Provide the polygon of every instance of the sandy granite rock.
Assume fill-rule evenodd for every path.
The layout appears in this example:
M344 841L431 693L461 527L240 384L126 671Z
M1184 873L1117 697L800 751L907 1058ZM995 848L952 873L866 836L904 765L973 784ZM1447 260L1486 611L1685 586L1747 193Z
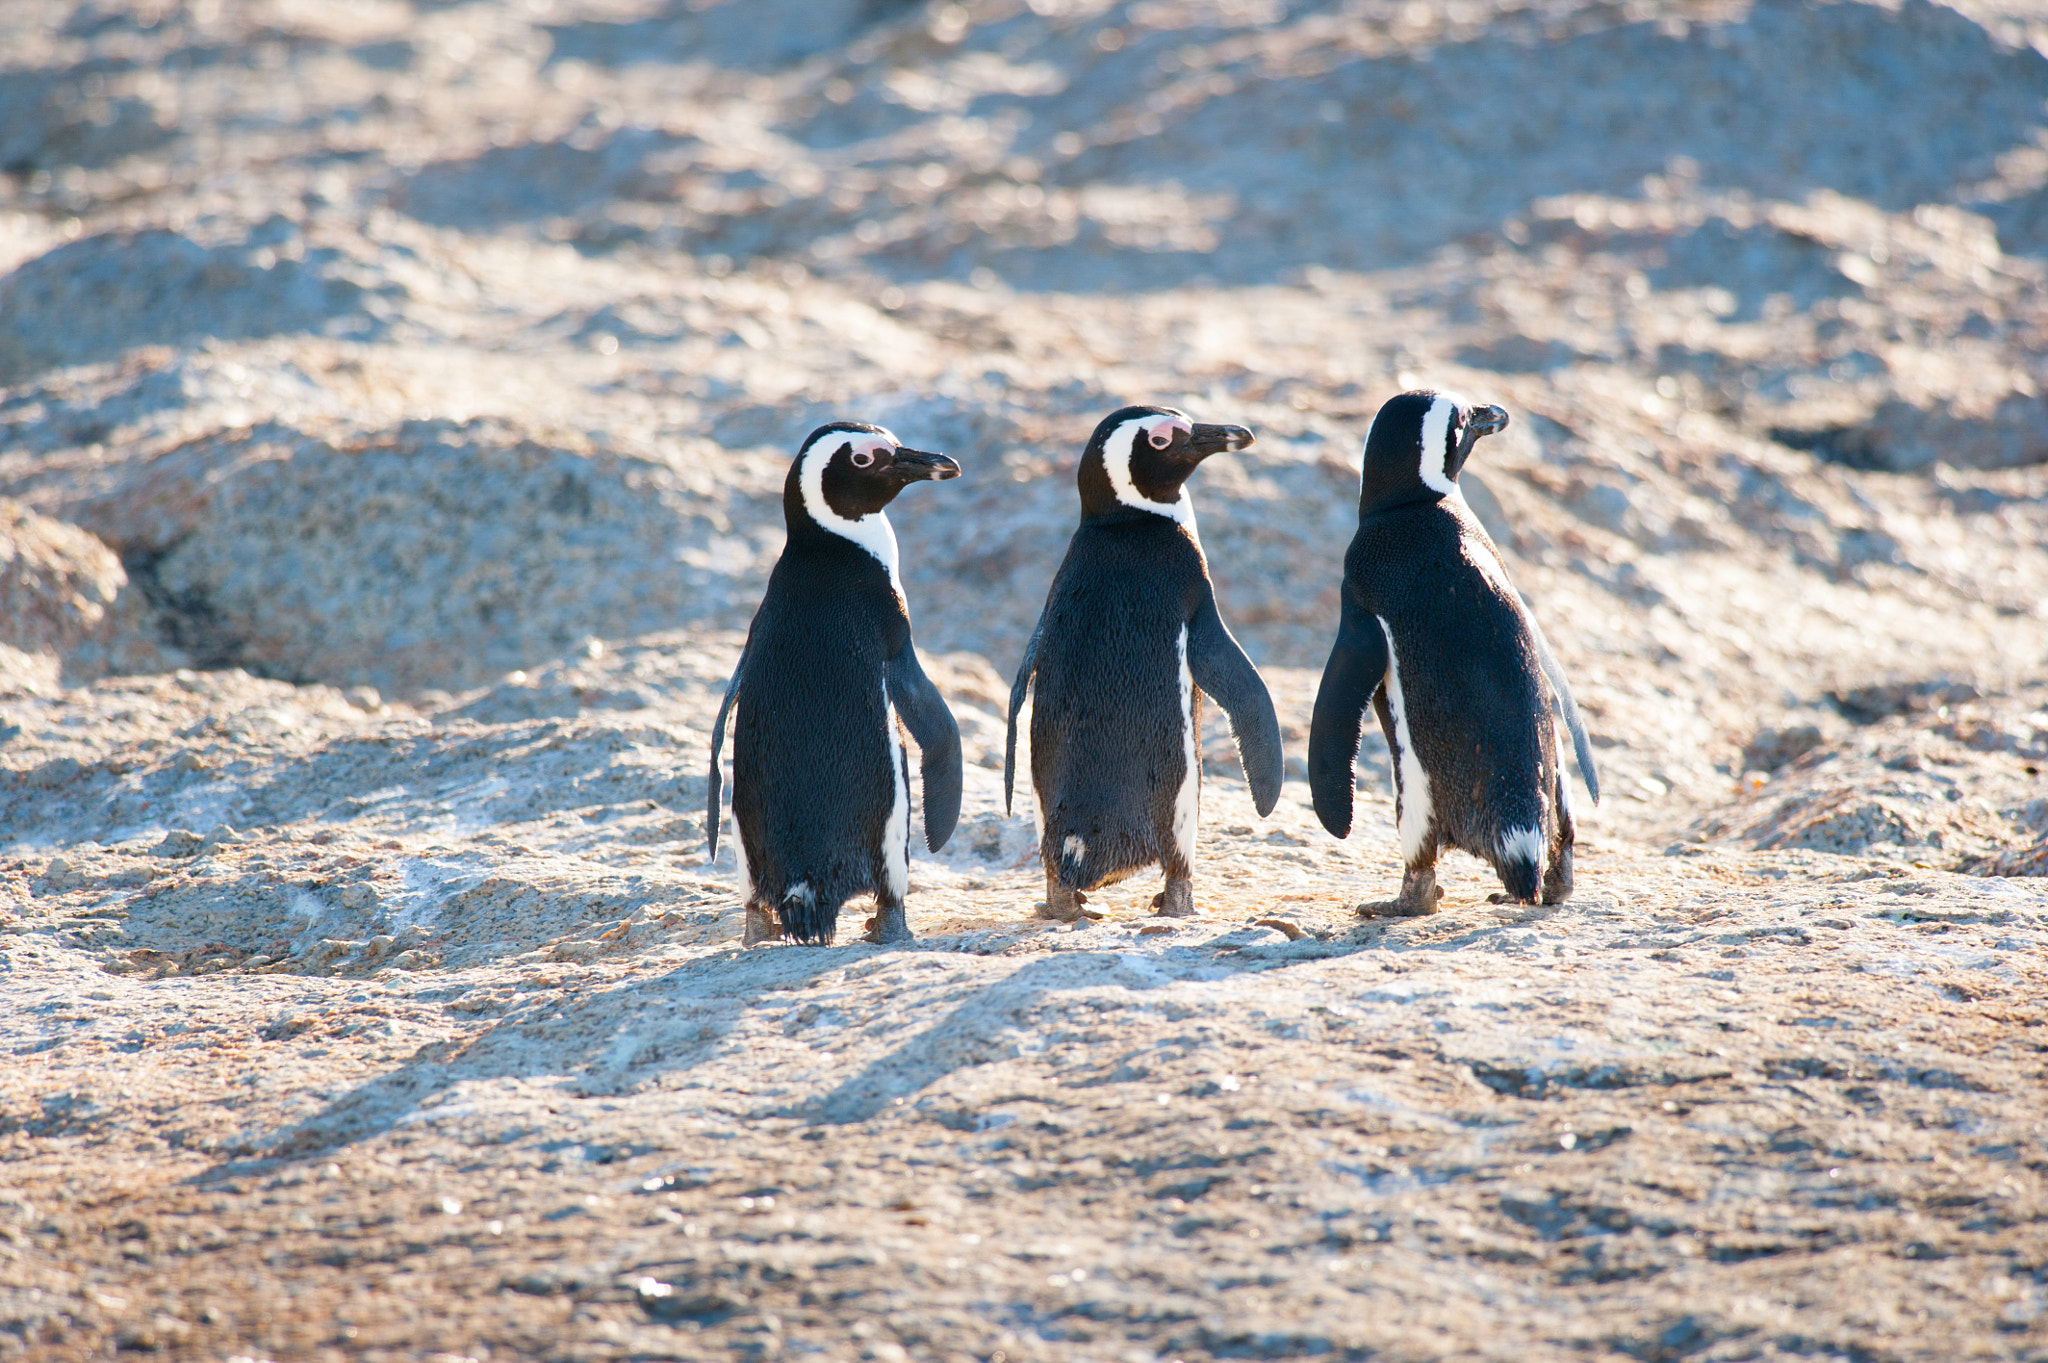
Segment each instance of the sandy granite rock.
M2047 1360L2048 482L2040 393L2048 378L2048 18L2022 3L1212 1L13 0L0 16L0 1358L1082 1361ZM1304 752L1370 416L1388 395L1427 383L1504 405L1514 423L1474 454L1466 488L1575 681L1607 797L1580 807L1579 893L1556 909L1491 904L1485 867L1448 856L1442 913L1397 923L1357 916L1399 878L1385 745L1367 736L1353 838L1330 839L1307 804ZM736 865L704 857L709 726L781 540L781 480L798 441L833 417L878 421L965 471L892 507L918 644L963 733L965 801L953 841L911 861L913 946L838 945L741 949ZM1189 483L1223 612L1274 692L1289 776L1272 817L1256 816L1221 721L1207 721L1196 920L1152 919L1148 876L1102 891L1099 924L1039 922L1033 794L1000 790L1008 683L1075 518L1074 459L1101 414L1140 399L1258 432Z
M30 692L59 690L65 678L78 682L108 672L147 672L185 660L157 638L157 623L140 593L133 590L125 569L108 546L77 526L29 511L18 503L0 500L0 676Z

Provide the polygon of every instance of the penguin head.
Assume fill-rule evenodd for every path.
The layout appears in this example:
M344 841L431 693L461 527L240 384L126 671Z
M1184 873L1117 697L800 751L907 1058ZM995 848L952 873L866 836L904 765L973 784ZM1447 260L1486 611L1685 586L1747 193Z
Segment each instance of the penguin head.
M1112 413L1097 426L1082 457L1077 476L1084 517L1107 515L1122 509L1138 509L1191 524L1192 508L1181 487L1201 461L1213 454L1247 448L1255 442L1252 432L1240 426L1199 424L1177 409L1155 406L1133 406Z
M1366 438L1361 477L1361 509L1459 495L1456 480L1477 439L1507 427L1509 415L1499 407L1471 404L1455 394L1417 389L1389 399L1377 413Z
M957 462L944 455L906 448L885 428L864 423L832 422L820 427L805 439L790 470L785 487L785 514L792 527L805 517L827 529L865 542L865 535L852 532L864 518L880 513L906 485L916 481L953 479L961 474Z

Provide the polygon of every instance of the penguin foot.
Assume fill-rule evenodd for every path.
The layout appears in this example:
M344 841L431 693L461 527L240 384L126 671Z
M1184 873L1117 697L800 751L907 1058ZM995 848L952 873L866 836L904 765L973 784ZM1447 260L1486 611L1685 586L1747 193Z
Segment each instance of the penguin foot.
M1527 905L1535 901L1521 900L1504 892L1495 892L1487 895L1487 902L1494 905L1515 904Z
M766 907L750 903L746 906L742 945L749 947L763 942L781 940L784 936L781 924L775 914Z
M1087 896L1084 892L1066 889L1055 882L1049 882L1046 902L1036 907L1034 916L1054 921L1072 922L1082 918L1099 919L1104 915L1100 912L1086 909Z
M1436 883L1433 868L1405 873L1399 897L1394 900L1357 905L1356 912L1362 917L1417 917L1435 913L1445 893Z
M1380 918L1400 918L1425 916L1437 912L1436 905L1432 903L1426 906L1409 904L1401 900L1365 902L1354 905L1354 911L1359 917L1367 919Z
M904 906L900 904L881 906L873 917L867 919L864 933L861 940L880 945L890 945L913 941L914 935L908 926Z
M1155 914L1165 917L1188 918L1196 916L1198 912L1193 900L1191 879L1169 880L1165 889L1154 896L1152 903Z
M1555 905L1567 901L1573 892L1574 884L1572 849L1567 845L1561 853L1555 856L1543 879L1540 902L1545 905Z

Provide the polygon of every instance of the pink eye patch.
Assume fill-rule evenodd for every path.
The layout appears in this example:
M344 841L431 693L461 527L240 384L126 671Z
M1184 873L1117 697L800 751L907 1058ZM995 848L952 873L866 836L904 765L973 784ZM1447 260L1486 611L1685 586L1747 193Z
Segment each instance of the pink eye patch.
M1167 449L1173 442L1177 433L1183 437L1191 433L1192 427L1185 422L1174 418L1169 418L1148 426L1148 439L1151 446L1156 449Z

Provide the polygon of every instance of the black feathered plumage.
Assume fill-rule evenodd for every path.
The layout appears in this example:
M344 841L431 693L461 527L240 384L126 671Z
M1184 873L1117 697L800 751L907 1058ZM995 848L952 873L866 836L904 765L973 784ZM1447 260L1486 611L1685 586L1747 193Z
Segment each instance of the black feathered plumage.
M907 608L891 570L895 541L881 510L909 481L957 476L958 466L944 456L899 448L881 427L836 422L812 434L793 463L784 488L788 541L772 574L714 728L707 823L712 854L716 853L720 795L719 753L728 710L734 726L734 820L749 883L749 940L781 931L801 942L830 942L841 904L860 893L877 897L877 941L908 937L903 911L910 784L899 719L921 750L926 845L936 852L950 838L960 808L962 772L958 731L950 711L918 664Z
M1478 436L1506 425L1506 414L1421 391L1392 398L1374 419L1363 463L1359 527L1346 554L1339 630L1318 691L1309 744L1309 779L1316 812L1328 831L1342 839L1352 830L1354 761L1366 706L1375 709L1393 757L1406 874L1399 906L1402 912L1427 912L1435 903L1433 867L1440 847L1458 847L1493 864L1511 898L1557 902L1570 893L1573 828L1558 756L1553 704L1566 716L1589 788L1597 799L1597 774L1563 674L1531 613L1510 582L1498 550L1455 488L1455 478Z
M1016 723L1026 695L1033 692L1031 775L1042 817L1041 856L1048 874L1048 912L1063 917L1078 901L1071 892L1094 888L1156 862L1167 874L1163 909L1187 910L1200 771L1199 730L1203 693L1217 699L1229 716L1259 813L1273 809L1281 779L1280 733L1269 693L1217 613L1212 583L1180 485L1206 455L1252 443L1242 428L1197 425L1173 409L1137 406L1114 413L1097 427L1076 474L1084 510L1012 688L1005 776L1006 804L1014 781Z

